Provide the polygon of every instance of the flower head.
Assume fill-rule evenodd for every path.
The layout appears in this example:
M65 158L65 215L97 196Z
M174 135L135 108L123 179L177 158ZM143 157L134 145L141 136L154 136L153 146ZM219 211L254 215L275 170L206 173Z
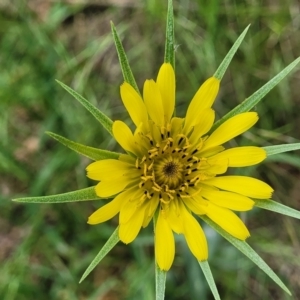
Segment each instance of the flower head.
M125 82L120 88L121 98L136 128L133 132L123 121L115 121L112 128L114 137L126 152L117 159L108 159L94 162L87 167L87 177L99 181L95 191L100 198L115 198L93 213L88 220L88 224L97 224L108 220L119 213L119 239L127 244L134 240L142 227L146 227L158 210L158 215L155 231L155 250L156 260L161 270L168 270L172 264L175 252L174 233L183 234L191 251L200 262L208 258L207 242L203 231L195 216L205 215L235 237L244 241L250 234L245 225L233 211L246 211L252 209L254 201L250 198L269 199L274 189L262 181L247 176L219 176L226 172L229 167L243 167L257 164L267 157L264 149L252 146L227 149L222 145L251 128L259 120L256 112L241 113L227 120L214 131L210 133L215 117L214 111L211 107L218 93L219 87L219 80L213 76L204 82L194 96L188 108L185 118L173 117L175 102L175 75L171 64L164 63L159 70L157 80L146 80L143 89L143 99L131 85Z

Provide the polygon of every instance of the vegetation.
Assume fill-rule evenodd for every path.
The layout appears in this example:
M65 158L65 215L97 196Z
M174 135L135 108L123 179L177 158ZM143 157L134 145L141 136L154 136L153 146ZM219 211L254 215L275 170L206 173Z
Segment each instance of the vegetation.
M119 87L123 79L110 30L110 19L115 23L123 42L139 88L146 78L155 78L164 57L166 1L153 0L135 1L59 1L17 0L0 2L0 188L0 259L1 265L0 298L5 300L50 299L106 299L154 299L153 235L151 226L142 232L134 243L127 246L119 243L82 284L78 284L81 275L114 230L117 221L95 226L86 225L87 217L102 204L98 201L64 204L26 204L10 202L11 198L55 194L86 187L93 183L85 177L85 167L89 164L89 160L74 153L46 135L44 131L51 131L83 144L110 150L120 150L107 133L71 96L56 83L55 79L65 83L84 96L114 120L124 118L125 110L120 101ZM238 1L203 0L183 1L174 1L175 17L177 100L176 114L183 117L188 103L201 83L214 72L233 43L246 26L251 23L248 33L224 77L218 99L214 107L220 118L295 59L300 54L298 2L278 0L268 3L256 0L246 2ZM248 242L282 279L292 292L294 299L300 298L300 263L297 254L300 250L299 221L257 208L242 215L252 235ZM273 281L215 232L203 224L208 238L210 253L209 262L222 299L291 299ZM238 139L239 144L268 146L278 144L299 142L300 120L298 116L300 71L296 71L265 97L256 108L261 119L253 129ZM238 169L237 173L250 175L268 182L275 190L274 200L300 210L299 191L300 163L299 152L273 156L257 168ZM177 252L174 264L167 277L166 299L214 299L198 265L181 238L177 236Z

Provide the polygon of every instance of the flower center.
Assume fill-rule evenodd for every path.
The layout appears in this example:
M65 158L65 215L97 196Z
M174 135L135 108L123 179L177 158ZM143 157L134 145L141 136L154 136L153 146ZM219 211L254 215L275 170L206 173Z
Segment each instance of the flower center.
M203 178L211 177L212 175L205 172L205 159L200 159L197 154L202 145L201 141L191 144L188 136L179 131L172 132L171 127L167 128L163 127L160 129L149 123L151 131L147 134L141 133L140 136L143 141L143 145L145 150L143 157L137 158L135 167L141 171L141 175L139 184L139 188L143 190L142 202L146 199L151 199L154 195L158 196L161 203L167 204L175 198L187 198L191 197L196 193L195 188Z
M165 157L159 158L155 161L154 168L154 173L156 182L161 186L163 185L167 185L170 189L175 189L182 183L184 175L183 174L184 167L182 163L178 157L172 155L168 155Z
M163 170L164 175L167 177L173 177L177 175L178 171L178 166L179 168L178 164L177 164L173 162L168 162L168 163L164 165Z

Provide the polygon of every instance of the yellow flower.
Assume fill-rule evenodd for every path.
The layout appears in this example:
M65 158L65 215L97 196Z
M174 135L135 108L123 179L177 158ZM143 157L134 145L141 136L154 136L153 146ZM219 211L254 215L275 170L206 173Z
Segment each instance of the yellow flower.
M175 102L175 75L171 65L164 62L159 71L157 80L146 80L143 90L143 99L130 84L125 83L120 87L121 98L136 128L133 132L123 121L115 121L113 125L113 136L127 153L120 156L119 160L109 159L94 162L87 167L87 177L99 181L96 187L96 192L99 197L115 197L112 201L100 208L89 217L88 224L96 224L109 220L119 213L119 239L127 244L135 239L141 228L148 225L157 209L159 210L155 231L155 256L160 269L167 271L171 266L175 255L175 245L173 232L183 234L192 253L200 262L208 259L208 249L204 232L194 215L206 215L234 237L244 240L250 235L245 225L233 211L246 211L252 209L254 201L250 198L269 199L274 189L262 181L247 176L219 176L227 171L227 167L243 167L257 164L266 158L266 152L262 148L250 146L233 148L225 150L223 144L251 128L259 120L256 112L242 113L231 118L218 127L212 134L208 134L214 122L215 114L211 108L219 89L219 80L213 77L206 80L196 93L189 106L185 118L173 117Z

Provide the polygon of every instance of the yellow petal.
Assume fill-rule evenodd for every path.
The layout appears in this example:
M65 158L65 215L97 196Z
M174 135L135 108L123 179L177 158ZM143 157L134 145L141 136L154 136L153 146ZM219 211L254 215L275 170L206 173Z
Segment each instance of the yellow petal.
M205 142L204 146L201 150L207 149L215 146L220 145L230 140L246 131L254 125L258 120L258 116L256 112L245 112L247 113L242 113L231 118L226 121L215 130L208 138Z
M139 207L138 206L138 202L133 200L137 200L136 199L132 199L132 197L121 207L119 217L119 224L124 224L128 222Z
M143 95L146 107L150 117L154 122L156 124L161 126L164 125L164 113L162 99L159 88L153 80L146 80L144 84Z
M197 195L197 196L189 198L183 198L182 200L187 207L194 213L198 215L202 215L205 214L205 209L204 211L203 206L204 206L208 205L205 203L208 201L204 201L204 199L199 195Z
M120 161L125 162L130 164L135 165L136 159L133 157L127 154L120 154L119 159Z
M145 214L143 224L143 228L147 227L151 219L152 219L155 212L158 206L159 202L159 198L157 194L155 194L149 201L149 203L145 211Z
M175 105L175 74L171 64L167 63L164 63L161 67L158 74L157 80L157 84L159 88L162 97L162 101L164 109L165 120L167 124L169 122L173 114Z
M195 125L199 122L199 113L203 110L211 107L218 93L219 89L220 81L214 77L212 77L208 79L202 84L193 98L188 108L185 121L185 128L189 128Z
M235 237L241 240L244 240L250 236L250 234L244 223L242 222L240 218L236 216L233 212L225 208L223 208L213 204L213 203L209 202L207 209L207 216L213 221L230 234Z
M161 270L168 271L173 263L175 252L175 245L173 233L162 211L160 211L157 221L155 231L155 254L156 260L158 265Z
M238 147L229 149L222 152L210 158L209 161L211 162L215 160L228 158L228 166L231 167L242 167L249 166L257 164L262 161L266 158L266 152L264 149L257 147L250 146L247 146L243 147Z
M102 181L96 185L96 194L100 197L107 197L115 195L122 191L126 188L128 184L134 181L130 176L121 176L123 177L118 177L113 180L106 181Z
M217 177L203 181L204 184L212 185L221 189L241 194L249 197L261 199L269 199L273 193L273 189L267 184L257 179L245 176L221 176Z
M182 127L184 120L183 118L173 117L171 121L171 136L175 136L180 133L181 133L182 129Z
M178 234L183 233L183 227L181 218L180 211L178 202L182 200L173 199L169 204L169 208L164 210L168 223L173 231Z
M201 149L196 155L196 156L201 158L202 157L209 157L218 153L224 150L225 148L222 146L215 146L217 147L209 148L209 149L202 151Z
M201 195L207 199L208 200L219 206L233 210L240 211L244 211L251 210L253 207L255 202L249 198L245 196L230 192L214 190L203 188L201 190Z
M124 224L120 224L119 229L119 235L120 239L123 243L127 244L131 242L135 239L139 232L141 228L143 222L146 205L142 205L136 210L134 214L128 222Z
M87 172L87 177L94 180L109 180L114 178L119 177L129 172L129 171L134 172L135 166L131 164L117 160L113 159L106 159L108 160L103 160L94 162L92 163L86 168Z
M88 224L92 225L104 222L112 218L119 212L121 207L128 198L129 194L127 190L123 192L118 195L111 201L107 204L100 208L91 215L88 220Z
M120 145L122 148L135 154L138 155L140 154L139 147L135 144L135 140L133 135L130 129L124 122L120 121L115 121L112 128L113 134L116 140Z
M141 122L142 123L146 123L148 119L148 117L146 107L141 97L140 96L131 85L125 82L121 85L120 90L122 100L132 120L136 126L139 126Z
M209 160L200 162L200 170L206 170L208 173L213 174L222 174L226 172L228 168L228 159L226 158L222 158L224 159L220 159L211 161Z
M200 111L198 115L198 121L199 121L194 127L194 129L189 139L192 144L196 142L205 134L210 130L214 122L215 116L215 111L210 108Z
M181 204L181 213L184 226L184 235L189 248L198 261L202 261L207 260L208 256L208 248L206 238L202 229L200 225L196 219L187 211L183 204Z

